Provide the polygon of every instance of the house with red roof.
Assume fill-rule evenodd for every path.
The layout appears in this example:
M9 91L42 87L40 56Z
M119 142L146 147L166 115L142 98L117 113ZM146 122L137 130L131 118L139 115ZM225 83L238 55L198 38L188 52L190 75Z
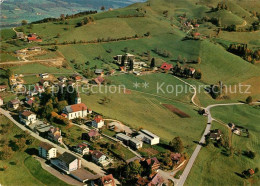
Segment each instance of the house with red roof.
M160 167L160 163L156 157L151 158L147 159L142 163L146 168L147 168L151 170L152 172L157 171Z
M75 152L80 153L78 154L84 155L89 153L89 149L88 145L84 143L81 143L79 144L73 148Z
M78 103L80 104L76 104L67 106L63 109L63 113L67 115L67 117L69 120L77 118L81 118L86 117L88 113L87 106L83 103Z
M104 121L101 115L97 115L93 118L95 119L92 121L92 126L96 128L102 128L104 125Z
M167 64L169 63L164 62L161 66L160 68L165 71L168 71L172 69L173 67L173 65L171 64Z
M99 183L99 185L104 186L116 186L115 181L112 174L108 174L110 175L106 175L100 178Z
M38 38L40 37L35 34L29 34L27 38L27 39L29 43L34 42L42 42L42 39L40 38Z

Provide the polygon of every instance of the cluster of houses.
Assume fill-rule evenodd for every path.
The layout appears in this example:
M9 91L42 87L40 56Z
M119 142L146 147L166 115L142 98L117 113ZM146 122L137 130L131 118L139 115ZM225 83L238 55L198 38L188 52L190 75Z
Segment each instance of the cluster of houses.
M22 32L16 32L16 36L18 39L27 40L29 43L34 42L42 42L42 39L35 33L33 33L26 35Z
M71 153L65 152L62 154L57 153L57 149L53 146L47 143L42 142L39 146L38 149L38 155L43 158L50 161L51 165L60 171L65 173L77 180L84 183L88 181L90 181L91 185L102 185L106 186L110 185L111 186L116 186L115 181L112 174L111 174L104 176L94 175L88 171L82 166L82 162L81 159ZM76 147L80 149L81 149L87 145L81 144ZM86 151L87 148L80 152L84 153L88 153L90 151L88 150ZM95 159L97 155L93 156Z
M147 130L143 129L141 129L136 136L132 137L129 136L125 134L121 133L116 134L116 138L123 142L125 144L133 148L133 149L137 149L142 148L144 142L150 145L155 145L159 143L161 138L152 133Z
M179 65L174 66L171 64L165 62L163 63L162 64L160 68L162 71L167 72L171 71L176 74L188 76L192 77L195 74L196 70L194 68L190 67L186 68L188 67L183 68L185 67L177 66Z

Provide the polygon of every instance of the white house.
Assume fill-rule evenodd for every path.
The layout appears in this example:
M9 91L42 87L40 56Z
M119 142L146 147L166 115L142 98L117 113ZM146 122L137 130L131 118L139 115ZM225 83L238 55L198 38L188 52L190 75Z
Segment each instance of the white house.
M104 164L102 163L106 160L106 156L101 152L97 150L94 150L92 153L92 160L98 164Z
M19 117L20 117L20 122L26 125L32 124L36 122L36 114L32 113L34 112L29 111L25 111L21 113Z
M89 148L87 144L83 143L82 143L80 144L79 144L74 148L75 152L80 153L78 154L84 155L89 153Z
M9 108L13 108L15 111L20 105L20 100L19 99L16 99L12 100L8 102L8 106Z
M83 103L78 103L80 104L76 104L67 106L63 109L63 113L67 115L67 117L69 120L82 117L80 118L86 117L88 113L87 108L87 106Z
M104 121L102 117L103 116L98 115L97 114L92 122L92 126L96 128L102 128L104 125Z
M43 157L44 158L50 160L48 159L56 158L57 154L57 149L51 145L50 145L47 143L42 142L39 146L38 149L39 156Z
M4 98L0 97L0 106L2 106L4 104L3 99Z

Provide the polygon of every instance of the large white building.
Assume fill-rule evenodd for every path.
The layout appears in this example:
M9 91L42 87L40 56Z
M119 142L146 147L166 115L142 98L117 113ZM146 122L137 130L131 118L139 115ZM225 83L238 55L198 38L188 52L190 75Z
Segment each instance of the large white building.
M84 103L80 103L78 104L70 105L65 107L63 111L63 113L67 115L67 117L69 120L77 118L81 118L86 117L88 113L87 107Z
M57 156L57 149L51 145L50 145L46 143L43 142L39 145L38 150L39 156L44 157L42 158L49 159L56 158Z
M160 141L160 137L159 137L152 133L146 130L142 129L139 133L139 135L135 137L137 139L144 142L149 144L152 145L158 144Z

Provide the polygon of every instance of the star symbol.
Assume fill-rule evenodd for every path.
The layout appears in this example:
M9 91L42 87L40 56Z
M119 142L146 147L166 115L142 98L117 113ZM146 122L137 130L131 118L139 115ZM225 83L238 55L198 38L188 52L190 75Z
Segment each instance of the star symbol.
M133 82L133 87L136 88L136 89L140 87L140 83L136 82L134 84Z
M146 83L142 83L143 87L144 88L148 88L149 87L149 83L145 82Z

